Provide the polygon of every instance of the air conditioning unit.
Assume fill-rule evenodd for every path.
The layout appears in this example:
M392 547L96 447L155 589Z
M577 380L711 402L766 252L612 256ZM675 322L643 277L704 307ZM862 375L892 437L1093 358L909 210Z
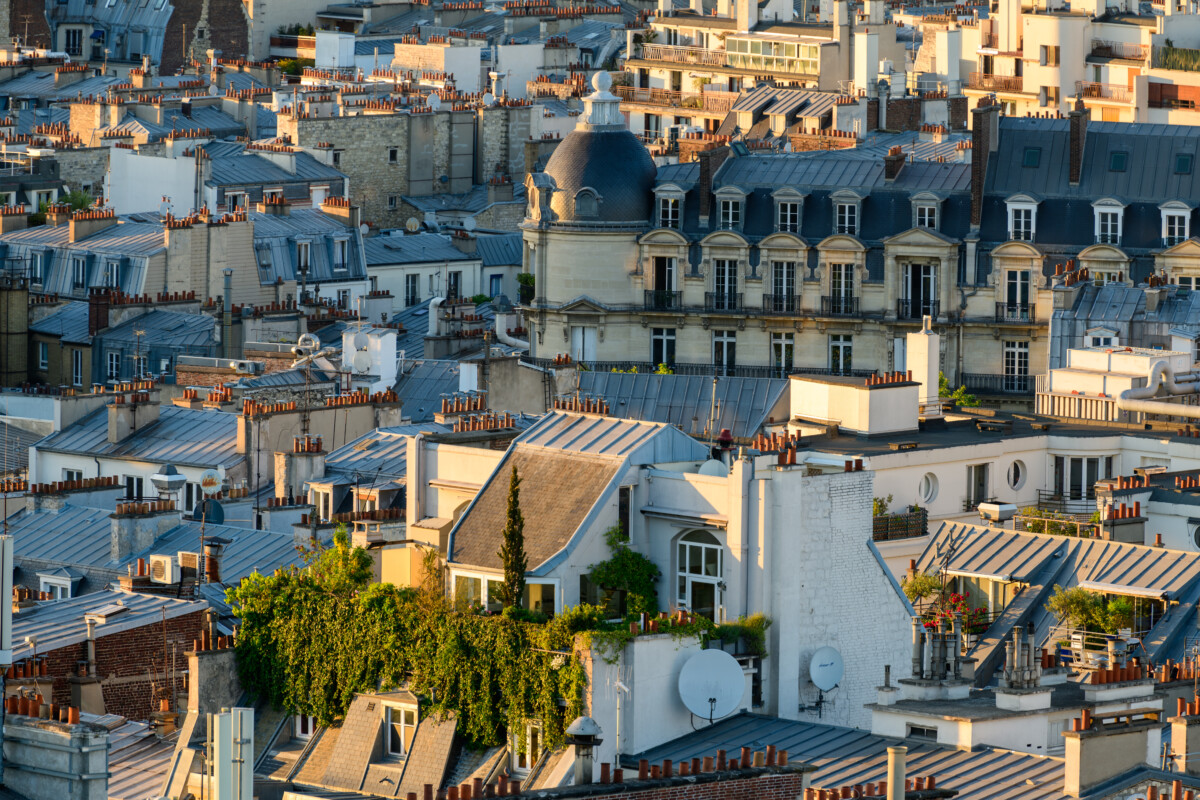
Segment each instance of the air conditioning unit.
M993 523L1002 523L1011 520L1016 514L1018 510L1016 504L1004 503L984 502L978 504L977 510L980 516L981 520Z
M179 551L177 556L179 565L182 570L191 570L195 572L199 570L199 563L200 557L198 553L183 551Z
M247 360L238 360L231 362L231 365L236 372L243 374L259 374L262 370L262 363L257 361Z
M168 555L151 555L150 560L150 574L152 582L162 584L174 584L179 582L179 571L175 558Z

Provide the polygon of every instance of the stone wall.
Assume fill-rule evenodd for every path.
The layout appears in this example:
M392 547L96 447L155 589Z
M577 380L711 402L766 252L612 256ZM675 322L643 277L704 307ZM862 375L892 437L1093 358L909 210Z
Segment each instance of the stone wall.
M173 11L165 32L160 74L171 74L190 57L204 58L204 51L209 47L222 51L225 58L239 58L248 51L249 22L241 0L172 0Z
M71 150L57 150L54 157L59 166L59 176L70 190L86 190L94 199L103 195L105 178L109 165L109 157L110 151L108 147L96 147Z

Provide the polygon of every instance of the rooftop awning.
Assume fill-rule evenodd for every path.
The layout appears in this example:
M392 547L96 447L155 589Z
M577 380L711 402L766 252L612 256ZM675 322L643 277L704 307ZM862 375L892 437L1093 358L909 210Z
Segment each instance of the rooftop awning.
M1143 597L1155 599L1167 599L1169 592L1162 588L1132 586L1084 580L1077 584L1082 588L1095 592L1135 597Z

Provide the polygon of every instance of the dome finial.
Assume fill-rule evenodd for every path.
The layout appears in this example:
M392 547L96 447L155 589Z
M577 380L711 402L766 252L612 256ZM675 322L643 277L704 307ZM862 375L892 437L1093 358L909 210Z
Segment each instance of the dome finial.
M608 92L612 84L612 79L610 74L605 70L600 70L593 76L592 83L593 87L596 91L601 93Z

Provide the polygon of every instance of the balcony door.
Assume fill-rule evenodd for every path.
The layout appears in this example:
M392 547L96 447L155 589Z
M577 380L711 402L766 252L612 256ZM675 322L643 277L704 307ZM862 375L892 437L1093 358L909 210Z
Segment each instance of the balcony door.
M714 310L733 310L737 308L736 297L738 290L737 261L732 259L718 259L714 262Z
M1006 318L1011 319L1019 318L1028 319L1028 313L1030 290L1030 270L1008 270L1006 274Z
M903 264L900 305L898 316L907 319L919 319L926 315L937 317L937 266L933 264L910 264Z
M832 313L837 314L845 314L852 313L854 293L853 276L853 264L830 264L830 289Z
M572 326L570 330L571 334L571 357L578 362L587 362L596 360L597 338L597 328L590 326Z

